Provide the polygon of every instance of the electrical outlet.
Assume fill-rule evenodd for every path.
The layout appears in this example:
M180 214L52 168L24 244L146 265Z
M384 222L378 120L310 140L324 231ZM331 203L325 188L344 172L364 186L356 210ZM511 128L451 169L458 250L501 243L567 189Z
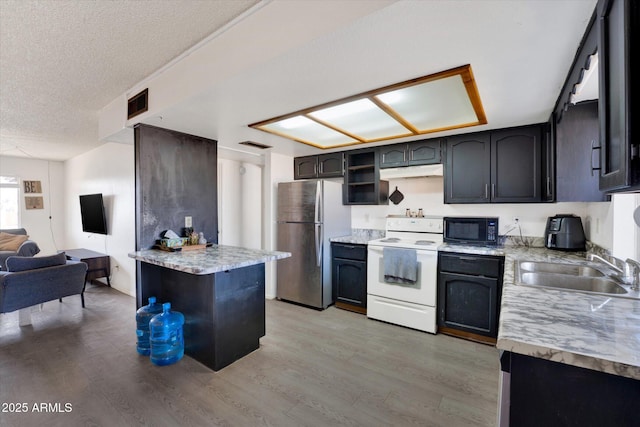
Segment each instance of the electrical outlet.
M185 227L192 227L192 217L190 216L185 216Z

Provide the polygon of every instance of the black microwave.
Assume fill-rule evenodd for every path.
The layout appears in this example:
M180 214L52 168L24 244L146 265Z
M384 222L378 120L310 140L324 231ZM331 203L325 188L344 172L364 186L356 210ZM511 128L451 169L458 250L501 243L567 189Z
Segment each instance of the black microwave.
M477 245L496 245L498 241L498 226L499 222L497 217L444 217L444 242Z

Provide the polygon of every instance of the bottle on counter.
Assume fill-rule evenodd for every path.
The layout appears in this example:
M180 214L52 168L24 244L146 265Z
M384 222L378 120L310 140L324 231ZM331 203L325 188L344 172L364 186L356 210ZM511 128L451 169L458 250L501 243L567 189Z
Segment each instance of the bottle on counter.
M142 355L149 356L150 354L150 335L149 322L155 315L161 313L163 310L161 305L156 303L156 297L148 297L149 304L138 309L136 313L136 320L137 328L136 332L137 338L137 352Z
M156 365L163 366L173 364L179 361L184 356L184 338L183 333L184 317L182 313L175 311L171 311L171 304L168 302L162 305L163 312L154 316L149 323L150 329L150 346L151 350L150 357L152 363Z

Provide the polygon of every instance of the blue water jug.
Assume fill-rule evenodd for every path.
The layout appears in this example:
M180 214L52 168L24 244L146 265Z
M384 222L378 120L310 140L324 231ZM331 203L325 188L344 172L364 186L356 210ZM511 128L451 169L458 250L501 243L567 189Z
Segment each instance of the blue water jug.
M136 318L137 328L136 332L137 336L137 352L142 355L149 356L150 354L150 350L149 323L152 317L162 312L162 306L156 303L156 297L148 297L149 304L138 309L136 313Z
M184 317L181 313L170 310L171 304L167 302L162 305L163 312L154 316L149 322L150 332L150 345L151 349L150 358L153 364L163 366L175 363L183 357L184 353L184 340L183 333Z

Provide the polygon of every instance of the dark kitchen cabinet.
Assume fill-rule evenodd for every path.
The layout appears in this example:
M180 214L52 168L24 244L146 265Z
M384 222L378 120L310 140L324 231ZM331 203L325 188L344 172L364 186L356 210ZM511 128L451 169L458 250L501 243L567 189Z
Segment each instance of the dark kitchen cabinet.
M562 118L556 125L556 197L557 202L598 202L607 200L607 195L599 190L599 174L591 169L598 162L597 155L592 148L598 144L599 136L598 101L594 100L569 106L563 113Z
M377 150L364 149L347 152L345 161L346 165L345 176L345 180L343 190L343 204L348 205L383 205L388 204L388 181L379 180L378 154Z
M597 7L597 14L600 31L600 38L598 46L599 69L600 165L599 187L601 191L611 192L640 190L640 141L638 137L638 120L633 120L633 114L638 115L640 99L640 83L638 79L640 68L636 62L640 54L640 3L634 0L599 0ZM636 61L632 62L634 56Z
M379 148L379 168L400 167L441 163L441 139L435 139L433 140L423 140L400 144L395 144L387 146L383 146Z
M294 179L306 179L323 178L340 177L344 176L344 153L339 152L337 153L332 153L319 155L298 157L294 158Z
M533 125L458 136L447 139L445 169L445 203L533 203L542 201L542 149L543 125Z
M501 393L509 398L501 404L508 405L505 412L510 416L508 425L517 427L540 426L638 426L638 414L637 405L640 400L640 388L638 380L558 362L505 351L501 357L501 372L510 379L503 383Z
M332 283L337 307L366 314L367 298L367 245L353 244L331 242L332 258Z
M500 257L459 253L440 252L438 256L438 327L440 332L447 334L489 343L495 343L497 338L500 303L502 288L502 279L504 268L504 258Z
M555 136L555 122L553 114L551 118L547 124L543 126L542 175L543 179L542 186L542 201L547 202L556 202L556 163L555 149L556 145Z
M489 187L491 175L490 170L491 155L490 146L490 134L486 132L451 137L446 140L445 176L444 181L445 203L490 203Z

